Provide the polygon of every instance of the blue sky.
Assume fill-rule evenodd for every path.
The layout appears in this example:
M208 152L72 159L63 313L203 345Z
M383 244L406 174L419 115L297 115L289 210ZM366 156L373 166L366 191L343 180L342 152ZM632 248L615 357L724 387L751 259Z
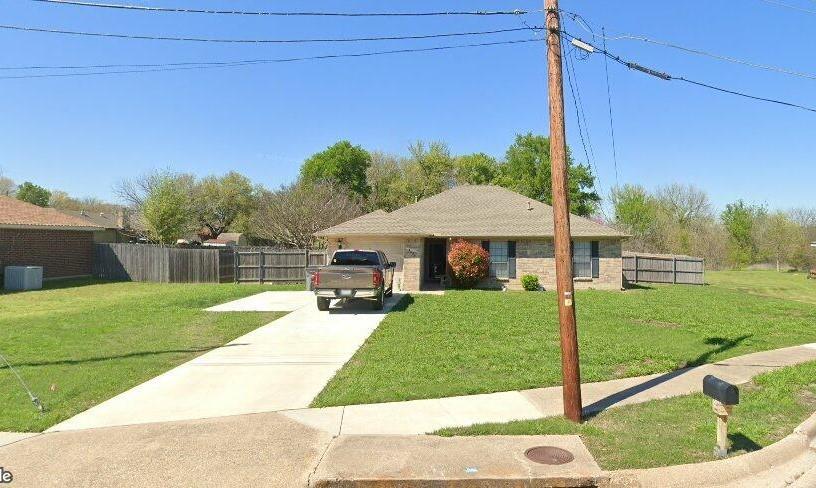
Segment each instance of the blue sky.
M544 44L533 43L455 51L219 69L90 77L0 80L0 170L18 182L27 180L79 196L114 198L112 186L123 178L162 167L202 175L237 170L270 188L293 180L303 159L342 138L368 148L403 154L414 140L444 140L454 153L484 152L501 157L518 132L546 133L548 125ZM739 198L783 208L814 204L816 114L712 92L676 81L664 81L609 64L618 154L617 178L612 159L603 57L574 62L601 186L605 193L613 183L638 183L650 188L673 182L691 183L708 191L717 207ZM816 16L754 0L597 2L575 0L562 2L562 9L578 12L597 27L604 26L608 34L637 34L753 61L816 74L816 56L811 48ZM2 24L106 32L234 38L284 38L419 34L509 28L543 23L541 12L523 17L362 18L281 18L125 12L5 0ZM326 45L228 45L87 38L0 30L0 65L131 63L231 60L315 55L531 38L526 32L469 38ZM608 42L608 49L626 58L677 75L758 95L816 106L816 81L752 69L632 41ZM521 0L462 1L299 1L155 0L143 4L287 10L357 10L542 9L541 1ZM571 100L567 99L569 142L579 161L584 159ZM572 21L564 23L569 33L585 35ZM803 0L787 1L816 11L816 4Z

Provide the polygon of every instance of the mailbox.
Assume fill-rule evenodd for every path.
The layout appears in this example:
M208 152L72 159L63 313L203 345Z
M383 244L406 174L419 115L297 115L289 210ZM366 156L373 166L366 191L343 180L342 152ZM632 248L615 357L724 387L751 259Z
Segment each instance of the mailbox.
M739 389L734 385L712 375L706 375L703 380L703 393L708 396L724 405L737 405L739 402Z
M732 412L733 406L739 404L739 391L736 386L712 375L706 375L703 380L703 393L712 399L712 404L713 410L717 417L716 436L717 440L717 444L714 450L715 457L724 458L727 456L729 444L727 433L728 419Z

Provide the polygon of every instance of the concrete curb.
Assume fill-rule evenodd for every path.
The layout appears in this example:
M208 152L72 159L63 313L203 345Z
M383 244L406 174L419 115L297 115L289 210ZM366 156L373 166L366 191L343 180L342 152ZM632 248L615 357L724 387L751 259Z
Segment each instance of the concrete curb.
M725 460L638 470L607 471L608 483L600 485L606 488L642 488L659 486L669 488L698 488L718 486L739 486L749 480L753 481L760 476L778 480L778 484L769 486L788 486L810 469L816 466L816 413L795 428L793 433L781 440L763 449Z

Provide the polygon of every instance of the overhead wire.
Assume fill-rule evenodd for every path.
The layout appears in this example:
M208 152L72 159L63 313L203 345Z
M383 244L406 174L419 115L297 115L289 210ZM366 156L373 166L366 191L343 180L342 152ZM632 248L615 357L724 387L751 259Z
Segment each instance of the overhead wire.
M442 16L516 16L529 13L524 9L505 10L441 11L417 12L336 12L314 11L263 11L207 9L153 6L129 4L123 4L67 0L30 0L35 2L73 6L147 12L213 14L229 15L276 16L284 17L299 16L357 17L419 17Z
M604 56L604 65L606 86L608 103L608 109L610 129L611 140L616 186L620 186L619 177L616 143L614 125L612 101L610 80L608 66L608 58ZM606 51L606 41L604 38L603 43L603 47Z
M112 75L119 74L143 73L222 68L321 60L348 58L359 58L386 55L443 51L459 49L522 44L537 42L543 42L543 38L527 39L430 47L424 48L413 48L355 53L347 53L284 58L256 59L229 61L135 64L62 65L58 66L37 65L33 66L3 66L0 70L62 70L124 68L135 68L110 71L100 71L61 73L31 74L0 76L0 80L67 77Z
M585 43L590 46L597 52L622 65L632 69L637 70L668 81L672 80L676 80L722 92L754 100L767 102L800 109L816 113L816 108L814 108L782 100L757 96L707 83L694 80L681 76L674 75L649 68L634 62L627 61L612 53L579 38L563 30L560 32L571 39L575 39Z
M429 39L474 36L489 35L525 31L530 29L526 27L500 29L481 31L470 31L464 32L398 36L383 36L348 38L274 39L234 39L141 35L67 30L0 24L0 29L29 32L82 36L140 40L176 41L195 42L222 43L263 44L289 44L312 43L341 43Z
M666 47L682 51L687 53L754 68L809 79L816 80L816 74L804 72L767 64L758 63L741 59L731 56L723 55L700 49L687 47L674 43L644 36L627 34L611 36L607 36L605 33L597 34L583 17L576 13L563 11L576 22L576 24L595 38L600 38L604 40L632 40Z
M812 10L775 0L760 0L766 3L782 7L789 9L798 11L812 14L816 14L816 10Z
M603 186L595 157L594 151L591 140L587 118L584 111L576 74L573 63L570 59L570 55L576 51L574 47L564 58L565 72L566 70L568 84L570 88L571 98L575 110L581 143L587 160L587 164L594 175L593 186L601 197L603 193ZM605 211L601 204L600 209L605 219L607 217ZM586 132L586 138L583 136Z

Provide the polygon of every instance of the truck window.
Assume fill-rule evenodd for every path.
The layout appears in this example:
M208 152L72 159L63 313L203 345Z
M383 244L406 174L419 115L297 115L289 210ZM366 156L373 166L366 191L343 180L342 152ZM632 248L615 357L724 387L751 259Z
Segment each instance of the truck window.
M331 263L333 265L360 266L365 266L367 265L376 266L380 264L378 253L371 251L345 251L341 252L336 252L333 257Z

